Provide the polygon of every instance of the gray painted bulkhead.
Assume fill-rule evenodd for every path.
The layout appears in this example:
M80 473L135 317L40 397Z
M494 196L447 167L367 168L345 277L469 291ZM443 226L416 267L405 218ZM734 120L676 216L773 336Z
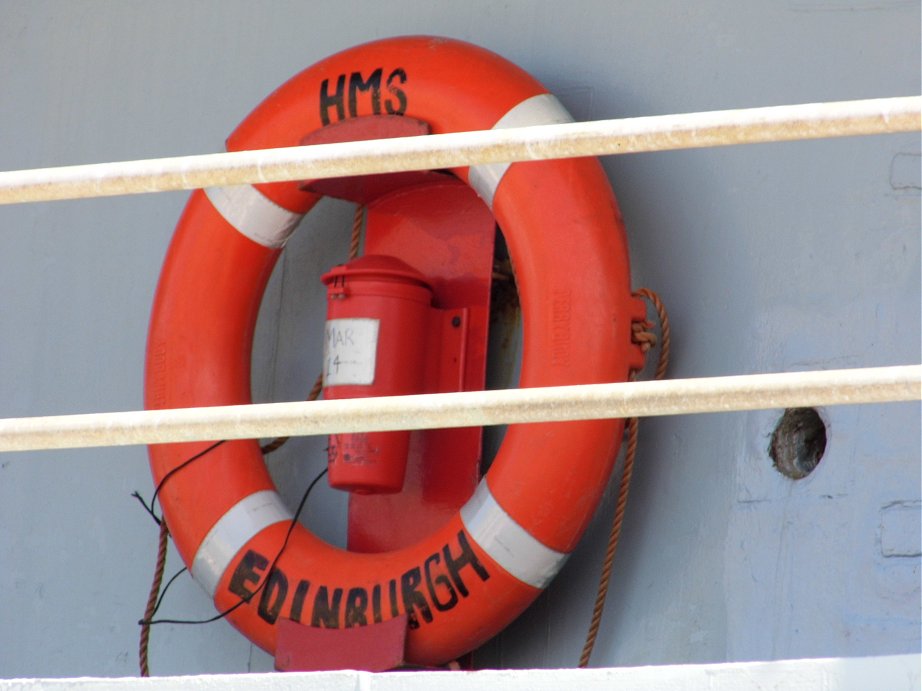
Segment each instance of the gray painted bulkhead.
M339 49L372 39L410 33L449 35L482 45L521 65L547 85L580 120L913 94L920 92L920 3L894 0L793 0L770 2L464 2L66 2L0 1L0 170L219 151L227 134L265 96L298 70ZM774 472L766 449L780 410L644 420L638 466L594 665L604 666L920 652L920 409L918 403L823 408L830 441L814 474L796 483ZM671 377L691 377L919 363L920 355L920 138L915 134L610 157L603 160L628 225L635 284L660 290L670 310L674 334ZM0 207L0 418L141 408L144 347L151 299L166 247L187 193L164 194ZM138 629L155 557L157 528L129 494L153 492L144 447L5 454L0 460L0 677L136 674ZM312 215L285 252L263 305L254 363L255 400L300 400L319 368L323 298L318 274L346 255L352 207L332 200ZM588 622L613 499L611 490L581 546L543 597L476 658L481 665L517 667L575 666ZM202 626L160 626L152 633L151 664L154 674L267 671L272 661L224 622ZM287 501L293 502L324 462L323 439L295 440L269 461ZM307 520L324 538L342 540L343 497L323 488L311 500ZM182 577L168 594L163 616L211 617L212 605L190 578ZM171 550L168 573L180 562Z

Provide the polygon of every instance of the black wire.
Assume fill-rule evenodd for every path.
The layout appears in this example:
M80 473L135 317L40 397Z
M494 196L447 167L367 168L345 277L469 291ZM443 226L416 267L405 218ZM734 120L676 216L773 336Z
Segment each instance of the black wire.
M222 444L227 440L220 440L188 459L165 475L158 484L149 505L137 490L130 495L137 499L158 526L162 526L164 518L157 516L154 510L154 505L165 482L180 470L186 467L194 461L199 459ZM159 594L151 615L152 616L159 610L167 591L179 576L188 569L184 567L173 575ZM149 620L141 619L139 625L149 625Z
M261 582L255 591L229 608L210 618L202 620L144 619L139 620L139 625L150 625L163 623L182 624L204 624L213 622L223 618L250 601L264 588L279 559L286 548L294 528L312 490L327 471L326 467L310 484L302 497L297 510L290 524L282 545L267 572L267 578ZM149 506L137 491L132 494L142 505L159 526L162 521L162 517L158 517L154 511L154 506L160 492L167 481L178 472L209 453L228 440L221 440L212 444L169 471L158 483ZM158 611L168 589L177 578L188 569L184 567L175 574L167 583L160 594L154 608L153 613Z
M245 598L243 598L231 607L208 619L195 620L162 619L148 620L142 619L138 621L138 625L145 625L152 626L158 624L169 624L192 625L208 624L223 618L230 614L241 606L249 602L260 590L265 581L264 581L257 590Z
M226 442L228 440L221 440L214 443L198 453L194 455L179 465L170 470L159 482L152 497L150 504L150 511L153 512L154 506L161 490L167 481L178 472L185 468L193 462L206 455Z
M162 590L156 602L152 612L151 617L158 611L166 594L167 591L177 578L188 570L187 567L183 567L172 576Z
M152 506L148 505L138 491L135 491L130 495L138 500L138 501L159 527L162 521L162 519L155 514L153 510Z
M319 481L328 472L325 467L314 479L307 488L290 523L283 543L267 571L266 576L254 591L227 609L208 619L198 620L163 619L139 620L139 625L172 624L194 625L211 623L225 617L243 605L249 603L256 595L260 593L268 582L279 560L287 546L291 535L305 506L311 492ZM175 471L187 465L192 461L208 452L214 446L185 462L172 471L161 481L160 486ZM158 609L162 598L162 594L156 606ZM169 583L179 575L178 572Z
M160 492L167 480L179 471L183 469L193 462L207 454L227 441L228 440L221 440L214 443L202 451L196 454L168 472L161 480L156 487L149 505L137 490L130 495L137 499L159 527L164 517L156 515L154 508Z

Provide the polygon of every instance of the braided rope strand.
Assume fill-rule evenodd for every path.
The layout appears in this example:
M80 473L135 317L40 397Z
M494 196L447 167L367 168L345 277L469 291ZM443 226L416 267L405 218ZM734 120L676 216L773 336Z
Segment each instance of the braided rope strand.
M355 210L351 232L349 251L349 261L358 257L361 239L361 231L364 223L365 213L365 208L359 204ZM261 452L265 455L273 452L280 448L288 441L290 437L279 437L261 447ZM319 396L323 385L322 372L317 378L306 400L311 401L316 400Z
M580 668L588 667L598 634L610 584L614 558L620 538L635 462L638 439L639 418L629 418L626 423L627 438L624 463L619 484L614 514L610 530L591 619L585 642L578 664ZM654 291L643 288L634 293L634 297L643 297L653 305L659 319L661 335L659 356L654 378L661 379L665 377L669 358L671 334L667 312L661 299ZM645 352L655 345L657 340L654 333L647 330L653 326L648 321L633 325L633 339ZM631 376L631 380L636 379L636 371Z
M150 676L148 653L150 633L150 621L154 615L165 568L169 533L165 518L160 518L160 525L157 558L149 596L142 622L139 644L139 658L140 676L145 677Z
M139 658L140 676L145 677L150 676L148 656L149 656L150 622L155 612L162 582L165 565L169 532L165 519L161 517L157 559L154 575L144 616L142 621L139 645ZM356 208L351 231L349 253L349 260L355 259L359 252L361 237L361 232L365 217L365 209L361 205ZM291 437L278 437L259 448L264 455L274 452L283 446ZM322 391L323 379L321 373L316 379L306 400L312 401L317 399Z

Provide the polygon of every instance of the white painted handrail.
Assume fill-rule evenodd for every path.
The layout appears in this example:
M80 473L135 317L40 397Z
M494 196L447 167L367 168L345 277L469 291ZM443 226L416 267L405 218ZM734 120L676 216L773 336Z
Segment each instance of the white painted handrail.
M11 451L161 443L200 440L236 439L374 431L456 427L732 411L807 406L922 400L922 365L590 385L307 402L299 402L8 419L0 420L0 451Z
M922 131L922 96L890 98L666 115L334 144L0 172L0 204L6 204L193 189L205 187L326 178L414 170L442 169L487 163L579 157L820 138Z

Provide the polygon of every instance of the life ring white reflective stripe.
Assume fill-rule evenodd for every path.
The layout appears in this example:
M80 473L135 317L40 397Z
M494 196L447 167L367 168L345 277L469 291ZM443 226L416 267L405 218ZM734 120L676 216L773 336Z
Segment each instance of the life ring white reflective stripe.
M304 215L288 211L266 197L258 189L248 185L205 188L204 192L215 208L228 223L242 234L260 245L271 248L283 247L302 219Z
M507 112L491 129L498 129L566 123L573 122L573 118L553 94L545 93L525 99ZM471 166L469 170L469 184L492 210L494 197L498 187L512 163L505 162Z
M526 584L539 589L546 587L562 567L569 555L552 549L535 538L502 508L491 493L485 477L479 484L473 496L460 511L461 519L472 539L509 574Z
M221 578L236 555L255 535L265 528L280 522L290 522L293 516L278 494L271 490L263 490L247 496L235 505L214 525L198 548L191 569L192 576L201 586L209 596L213 599Z

